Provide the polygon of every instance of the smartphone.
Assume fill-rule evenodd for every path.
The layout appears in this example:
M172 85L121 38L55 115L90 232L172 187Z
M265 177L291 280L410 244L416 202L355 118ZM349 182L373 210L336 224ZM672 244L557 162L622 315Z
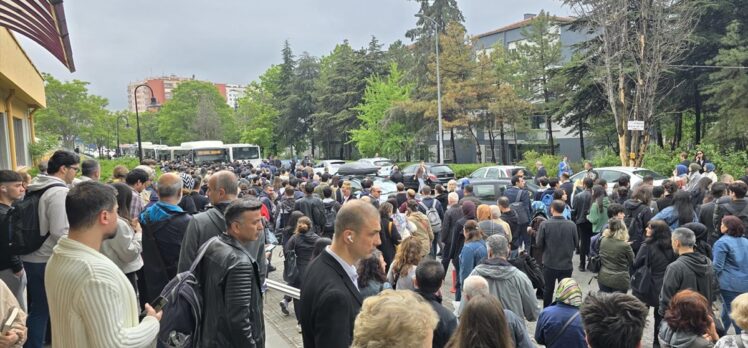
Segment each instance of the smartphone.
M161 311L168 303L168 299L167 301L163 296L160 296L152 302L151 307L157 312ZM147 315L147 311L144 309L141 313L141 317L143 317Z
M14 321L15 321L20 311L19 308L15 307L9 311L8 315L4 319L2 323L0 333L3 336L7 335L8 332L12 329Z

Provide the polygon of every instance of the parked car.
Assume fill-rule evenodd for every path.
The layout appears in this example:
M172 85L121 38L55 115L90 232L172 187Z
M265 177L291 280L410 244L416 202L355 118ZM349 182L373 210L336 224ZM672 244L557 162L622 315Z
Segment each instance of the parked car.
M322 173L326 172L332 175L336 175L338 167L339 167L347 162L340 160L322 160L317 163L313 168L315 174L321 175Z
M429 163L425 163L427 177L426 184L433 187L437 184L446 185L449 180L455 179L455 175L451 168L445 164ZM419 183L415 176L415 174L420 164L412 164L402 169L403 183L406 188L418 189Z
M381 177L361 176L349 176L344 179L351 182L351 186L353 194L357 196L362 189L361 183L364 179L368 178L372 180L374 184L379 186L382 190L379 200L380 204L386 202L390 194L396 194L397 190L396 185L393 181Z
M358 161L365 162L375 166L379 168L377 175L382 177L386 177L390 175L393 165L394 167L394 162L387 158L379 157L373 158L363 158Z
M600 178L606 180L607 184L606 190L608 194L612 193L613 188L617 183L618 179L625 174L629 175L630 179L630 187L633 187L642 181L644 176L651 175L654 179L653 185L657 186L661 186L663 181L668 178L649 169L638 167L609 167L593 168L597 172ZM575 182L583 178L585 174L585 170L570 177L570 181Z
M525 173L525 179L530 182L533 178L533 173L524 167L520 166L502 165L498 165L494 166L483 167L476 170L468 176L468 178L475 179L488 179L511 178L514 172L519 169L523 170Z

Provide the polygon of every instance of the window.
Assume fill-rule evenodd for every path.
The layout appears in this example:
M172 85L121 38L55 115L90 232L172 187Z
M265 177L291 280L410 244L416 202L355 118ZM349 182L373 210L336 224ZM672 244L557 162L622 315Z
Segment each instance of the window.
M617 182L623 173L617 171L609 170L604 170L600 172L600 175L602 179L606 180L607 183L612 183Z
M500 177L500 172L498 168L489 168L486 176L487 178L496 179Z
M492 201L496 201L499 197L501 193L497 191L504 192L499 187L492 184L481 185L479 184L473 184L473 188L475 196L480 200Z
M29 164L27 150L26 152L25 131L24 124L22 119L14 118L13 117L14 138L15 142L16 160L16 164L19 166L25 166Z
M472 173L470 176L470 178L482 178L484 177L487 170L486 168L480 168Z
M545 116L541 115L535 115L531 116L531 129L541 129L542 127L545 123Z

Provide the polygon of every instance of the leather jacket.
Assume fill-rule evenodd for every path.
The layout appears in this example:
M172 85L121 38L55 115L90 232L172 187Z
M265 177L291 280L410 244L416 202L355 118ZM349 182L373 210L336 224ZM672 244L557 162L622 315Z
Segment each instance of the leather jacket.
M202 324L197 347L264 347L265 336L264 331L263 303L259 271L257 263L240 243L227 234L223 233L218 236L219 240L210 245L196 270L196 274L201 284L203 300Z

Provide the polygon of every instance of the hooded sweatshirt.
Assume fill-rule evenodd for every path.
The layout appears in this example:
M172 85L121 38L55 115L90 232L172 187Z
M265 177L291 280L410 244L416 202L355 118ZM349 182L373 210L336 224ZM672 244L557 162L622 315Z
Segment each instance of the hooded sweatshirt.
M666 321L663 321L659 332L660 343L663 347L678 348L690 348L713 347L713 344L699 335L690 332L680 331L673 331Z
M39 249L27 255L22 256L23 262L38 263L46 263L51 256L54 247L62 236L67 235L69 227L65 207L65 199L69 190L65 182L61 179L54 176L43 175L39 175L33 179L28 188L28 192L30 193L44 189L51 185L66 185L58 187L52 187L45 191L40 198L39 205L39 225L41 234L43 235L49 232L49 236Z
M512 238L511 249L514 250L518 248L520 241L517 237L519 234L518 228L519 228L518 220L518 216L516 212L512 210L502 213L501 218L503 220L510 226Z
M663 281L663 287L660 296L660 302L659 311L661 315L664 315L671 299L678 291L685 289L691 289L698 292L705 297L710 304L709 308L711 309L711 304L714 299L713 289L714 281L714 273L712 267L712 262L705 256L697 252L693 252L680 255L673 263L667 267Z
M495 296L501 301L504 308L509 310L528 321L536 321L540 311L533 287L531 282L527 275L501 258L489 258L475 268L470 275L479 275L483 277L488 281L490 293Z

